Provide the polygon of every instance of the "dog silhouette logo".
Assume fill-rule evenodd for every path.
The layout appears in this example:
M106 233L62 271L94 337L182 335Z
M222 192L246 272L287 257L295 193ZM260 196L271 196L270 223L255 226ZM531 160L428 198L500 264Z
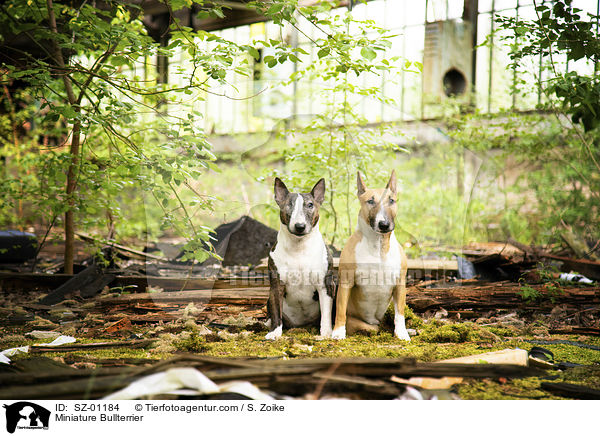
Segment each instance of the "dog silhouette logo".
M6 417L6 428L9 433L14 433L17 428L22 429L48 429L51 412L43 407L31 402L22 401L9 405L4 405Z

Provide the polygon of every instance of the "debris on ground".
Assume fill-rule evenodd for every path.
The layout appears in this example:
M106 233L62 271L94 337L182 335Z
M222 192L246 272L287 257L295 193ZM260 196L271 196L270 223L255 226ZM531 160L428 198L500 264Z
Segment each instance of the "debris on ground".
M439 399L528 398L591 398L600 382L600 288L597 281L600 265L595 259L580 259L568 244L551 247L530 247L514 241L470 244L460 249L432 249L433 254L410 261L406 319L412 339L410 344L393 338L393 308L385 316L380 333L352 336L343 341L316 338L316 327L286 330L281 340L266 342L264 338L269 283L264 260L270 249L261 238L262 248L246 238L246 227L258 223L247 217L228 224L217 233L219 253L226 261L210 265L177 261L183 242L172 240L132 247L83 234L83 240L106 243L103 249L104 263L79 240L76 275L61 274L60 253L43 247L36 261L5 264L0 271L0 347L5 364L0 366L0 398L103 398L156 374L175 380L164 374L175 367L198 372L214 384L206 392L185 384L162 391L143 394L150 396L215 398L219 395L250 396L260 393L276 398ZM253 387L245 393L221 388L232 380L243 380ZM50 341L62 336L76 336L78 341L53 347ZM93 377L93 390L85 390ZM244 244L253 250L240 250ZM450 253L447 258L437 253Z

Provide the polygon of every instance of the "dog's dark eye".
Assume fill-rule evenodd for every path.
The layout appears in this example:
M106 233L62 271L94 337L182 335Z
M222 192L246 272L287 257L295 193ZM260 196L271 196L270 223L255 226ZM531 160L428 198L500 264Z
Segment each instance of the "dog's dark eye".
M369 206L374 206L375 204L375 203L374 199L369 199L367 202L367 204L371 205Z
M314 204L311 202L310 201L307 205L308 208L313 208Z
M396 201L392 198L389 199L389 204L394 204L395 202Z

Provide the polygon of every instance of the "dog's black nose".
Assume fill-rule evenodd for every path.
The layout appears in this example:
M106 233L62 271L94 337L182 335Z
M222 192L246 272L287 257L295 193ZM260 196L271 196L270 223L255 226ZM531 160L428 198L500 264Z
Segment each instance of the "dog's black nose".
M379 230L385 232L389 231L390 227L390 223L387 221L380 221L378 224L378 226Z
M296 225L295 223L295 228L296 232L300 233L304 231L306 228L306 224L302 223L297 223Z

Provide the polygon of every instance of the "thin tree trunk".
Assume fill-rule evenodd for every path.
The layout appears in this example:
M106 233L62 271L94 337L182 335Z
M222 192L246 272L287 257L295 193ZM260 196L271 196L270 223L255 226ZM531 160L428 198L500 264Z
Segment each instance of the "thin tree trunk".
M75 231L74 218L75 196L77 175L76 172L79 162L80 129L81 125L78 120L74 125L70 149L71 159L67 174L66 197L69 208L65 213L65 244L64 261L65 265L64 269L66 274L73 274L74 252L74 235Z
M81 125L80 121L75 121L73 126L70 150L71 159L69 165L67 175L66 194L66 198L68 209L65 214L65 225L64 272L68 274L73 274L74 246L74 214L76 183L76 170L79 162L80 142L80 133ZM59 45L57 39L53 39L53 48L55 61L62 70L62 77L69 103L78 114L80 111L78 100L75 95L70 77L65 69L66 65ZM57 36L58 32L55 15L53 9L53 0L47 0L48 17L51 30Z

